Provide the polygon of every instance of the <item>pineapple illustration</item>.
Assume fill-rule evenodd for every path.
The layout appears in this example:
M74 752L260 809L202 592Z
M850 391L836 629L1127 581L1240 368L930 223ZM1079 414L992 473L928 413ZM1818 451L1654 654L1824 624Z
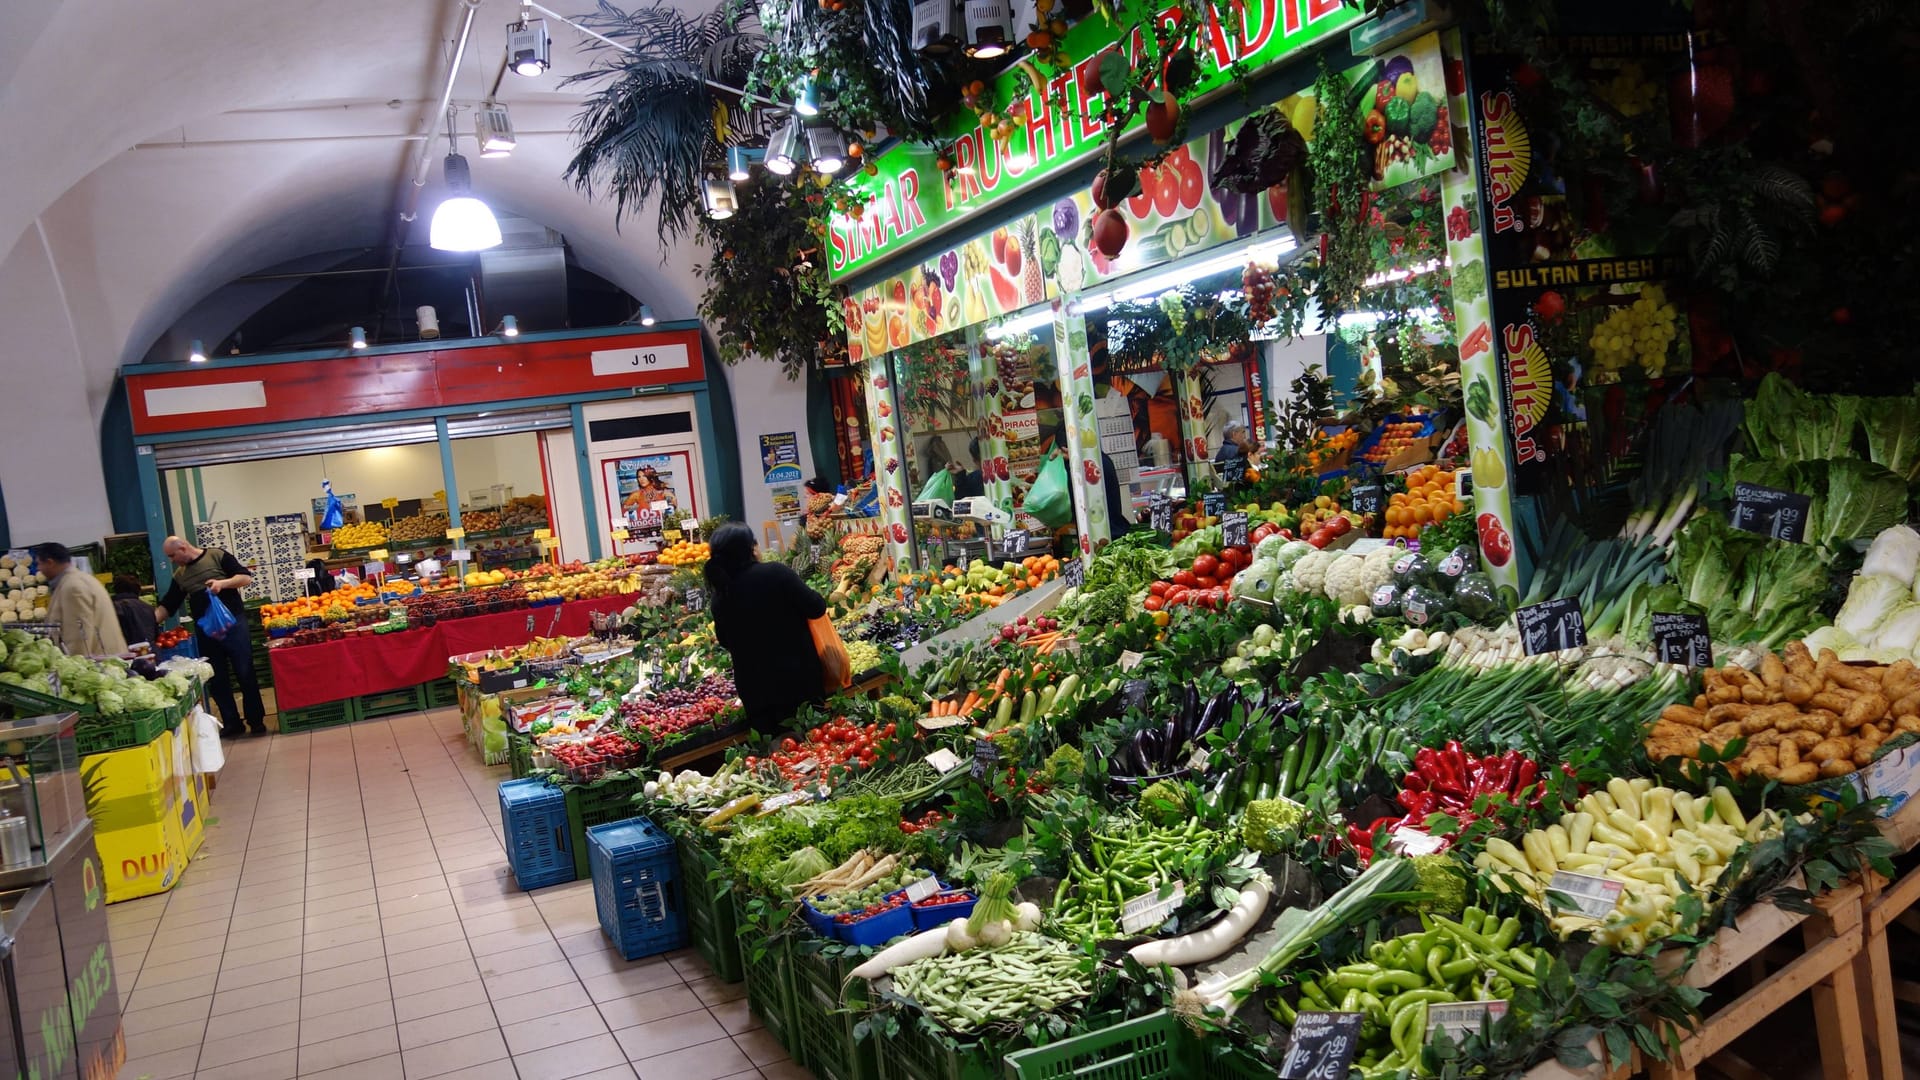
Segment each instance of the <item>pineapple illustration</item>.
M1021 280L1024 302L1030 304L1045 300L1044 277L1039 258L1035 220L1032 215L1022 219L1018 234L1023 262Z

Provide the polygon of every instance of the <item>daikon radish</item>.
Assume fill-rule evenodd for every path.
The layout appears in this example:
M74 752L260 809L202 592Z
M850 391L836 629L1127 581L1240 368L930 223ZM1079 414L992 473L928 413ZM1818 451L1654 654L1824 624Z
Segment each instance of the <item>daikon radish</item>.
M880 951L850 972L850 976L873 980L909 963L942 955L948 950L948 927L943 926L907 937Z
M1209 961L1225 954L1244 939L1261 917L1272 895L1271 884L1263 877L1256 877L1243 887L1235 904L1224 917L1203 929L1180 937L1148 942L1130 949L1128 954L1149 968L1164 964L1179 967Z

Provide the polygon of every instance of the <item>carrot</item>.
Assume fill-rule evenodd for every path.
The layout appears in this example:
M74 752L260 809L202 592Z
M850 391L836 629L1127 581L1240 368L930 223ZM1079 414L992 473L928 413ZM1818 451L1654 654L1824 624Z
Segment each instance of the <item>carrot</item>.
M993 688L996 693L1004 690L1005 685L1010 673L1010 669L1003 667L993 684Z
M977 692L969 691L959 711L960 715L970 715L980 703L980 696Z

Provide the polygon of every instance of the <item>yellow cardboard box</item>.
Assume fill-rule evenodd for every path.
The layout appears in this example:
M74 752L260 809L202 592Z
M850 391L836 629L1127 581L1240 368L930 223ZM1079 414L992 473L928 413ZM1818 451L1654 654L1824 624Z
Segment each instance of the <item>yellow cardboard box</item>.
M164 891L173 886L204 839L203 809L207 801L203 779L191 770L190 726L184 724L145 745L84 758L80 767L90 815L96 824L96 842L109 903Z

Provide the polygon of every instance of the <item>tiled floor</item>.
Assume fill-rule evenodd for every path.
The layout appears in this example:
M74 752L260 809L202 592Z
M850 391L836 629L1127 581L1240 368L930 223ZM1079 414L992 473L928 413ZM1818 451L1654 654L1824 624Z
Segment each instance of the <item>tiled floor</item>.
M749 1015L741 984L720 983L691 951L624 963L599 934L589 881L522 893L507 874L495 787L507 770L481 766L451 709L299 735L230 742L203 848L172 892L110 907L114 961L125 1006L128 1059L122 1080L290 1080L295 1077L334 1080L685 1080L809 1078Z

